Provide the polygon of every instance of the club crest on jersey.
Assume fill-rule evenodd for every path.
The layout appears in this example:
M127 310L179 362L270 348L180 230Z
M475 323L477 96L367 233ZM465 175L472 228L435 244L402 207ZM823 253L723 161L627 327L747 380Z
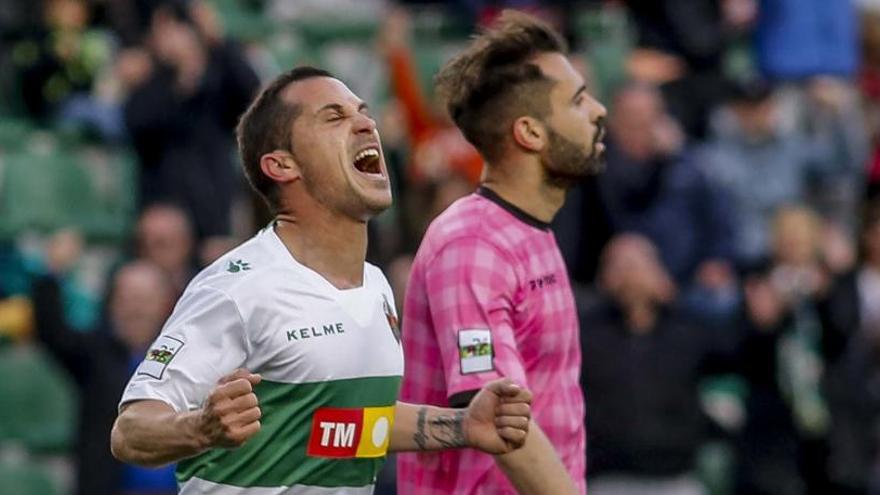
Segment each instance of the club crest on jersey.
M148 351L143 361L136 372L139 375L145 375L157 379L162 379L165 370L184 345L184 341L174 337L166 336L160 336Z
M351 408L319 408L314 412L311 431L307 448L307 455L313 457L338 458L373 458L385 456L389 445L391 428L394 420L394 405L385 407Z
M394 312L392 307L388 300L387 296L383 294L383 309L385 313L389 326L394 337L398 344L400 344L400 335L399 321L397 317Z

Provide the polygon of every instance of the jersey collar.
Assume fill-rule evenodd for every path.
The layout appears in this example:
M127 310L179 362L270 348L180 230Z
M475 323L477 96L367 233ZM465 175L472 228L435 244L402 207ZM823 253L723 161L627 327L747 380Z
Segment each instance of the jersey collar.
M549 223L540 220L499 196L496 192L484 186L480 186L475 193L491 201L510 213L523 222L531 226L545 231L549 231L551 226Z

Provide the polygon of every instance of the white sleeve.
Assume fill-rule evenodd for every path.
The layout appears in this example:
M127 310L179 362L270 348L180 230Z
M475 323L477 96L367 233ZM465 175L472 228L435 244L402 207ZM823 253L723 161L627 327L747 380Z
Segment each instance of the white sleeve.
M127 385L119 405L136 400L151 399L166 402L178 412L198 409L220 378L243 366L248 355L248 345L244 323L236 305L224 292L210 287L200 286L186 290L159 336L149 350Z

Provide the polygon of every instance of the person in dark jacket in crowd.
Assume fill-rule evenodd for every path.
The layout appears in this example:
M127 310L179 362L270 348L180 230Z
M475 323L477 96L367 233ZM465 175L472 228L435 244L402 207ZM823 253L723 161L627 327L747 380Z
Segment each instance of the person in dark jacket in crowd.
M705 138L710 110L720 102L724 95L722 82L724 56L732 41L746 32L754 21L758 12L758 0L627 0L625 3L631 15L636 34L636 48L627 60L627 69L632 77L660 84L671 113L681 122L687 134L696 139Z
M838 362L857 318L853 312L834 303L836 272L842 269L823 237L823 222L812 210L798 205L778 209L772 220L771 236L772 258L750 270L746 277L741 325L743 341L740 347L741 372L748 386L745 402L746 420L738 438L739 462L736 493L747 495L787 495L839 493L831 486L828 469L828 440L834 424L833 410L824 386L829 378L829 371L838 368Z
M54 246L48 258L49 274L36 278L32 290L36 333L39 340L56 360L68 371L79 389L80 405L79 423L74 453L77 464L76 494L85 495L125 493L159 495L177 493L173 467L157 470L147 470L118 463L110 453L110 433L119 399L129 377L158 333L171 310L172 294L171 285L162 270L147 261L134 261L124 265L117 270L112 281L103 322L91 332L79 332L71 329L64 321L58 277L75 262L76 248L67 246Z
M240 190L241 181L233 160L233 130L239 116L245 109L258 88L260 80L234 44L207 33L187 5L170 2L154 11L147 42L153 58L135 57L133 51L126 54L127 59L138 60L138 76L127 79L133 88L125 107L125 119L141 164L140 200L143 205L165 200L183 206L193 220L198 238L230 235L231 207Z
M589 487L592 495L703 494L705 490L694 475L696 451L707 438L710 423L701 410L698 388L700 380L710 374L732 370L734 363L729 350L735 340L724 334L721 327L710 328L691 321L675 303L675 287L659 260L655 249L648 239L636 234L622 234L612 239L603 253L600 270L601 299L595 306L581 312L580 322L583 354L582 385L589 399L587 413Z
M683 135L676 121L667 113L658 88L646 83L631 82L616 90L608 125L609 135L605 157L607 171L592 182L577 187L556 219L556 232L569 266L579 282L587 282L599 257L599 249L613 233L634 232L648 237L656 247L662 263L679 286L688 306L707 317L732 313L736 300L735 278L731 267L733 230L733 212L698 165L699 156L685 147Z
M876 433L880 424L880 345L880 245L880 201L873 201L866 206L862 219L859 262L855 267L836 279L820 309L819 315L826 330L824 339L826 359L829 363L825 388L832 420L830 425L828 470L836 493L847 495L851 494L880 493L880 438Z
M666 111L659 92L655 87L642 83L631 83L617 90L614 100L614 111L609 120L609 145L606 153L607 171L598 181L603 203L616 232L633 231L646 236L655 244L663 264L678 284L689 284L692 278L709 279L703 271L724 270L730 280L730 243L732 239L731 211L727 210L684 145L684 138L678 125Z

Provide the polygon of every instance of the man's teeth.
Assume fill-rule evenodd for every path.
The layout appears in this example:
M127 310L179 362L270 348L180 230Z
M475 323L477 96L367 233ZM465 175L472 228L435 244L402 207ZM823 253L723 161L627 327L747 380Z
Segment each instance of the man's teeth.
M370 157L378 157L379 153L377 149L370 148L360 152L355 156L354 161L357 162L365 158Z

